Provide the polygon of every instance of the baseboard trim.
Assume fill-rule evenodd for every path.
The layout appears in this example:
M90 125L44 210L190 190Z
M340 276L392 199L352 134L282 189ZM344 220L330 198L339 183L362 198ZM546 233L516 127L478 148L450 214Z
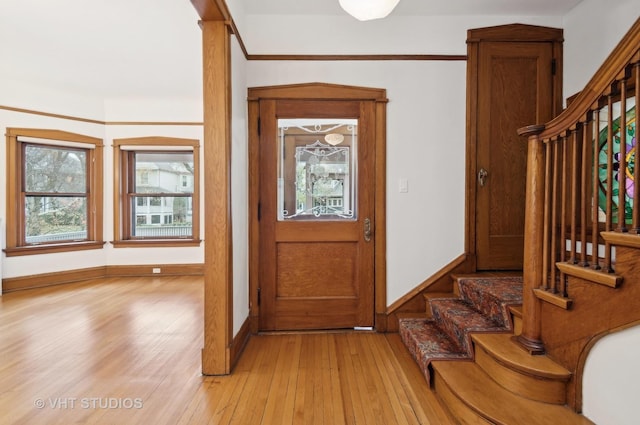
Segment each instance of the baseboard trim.
M230 348L231 371L233 369L239 360L241 355L249 340L251 336L251 321L248 316L238 332L232 340Z
M106 277L106 266L99 266L99 267L71 270L59 272L55 272L11 278L6 278L2 279L2 292L5 293L22 290L38 288L99 278Z
M2 293L12 292L22 290L38 288L76 282L93 279L109 277L152 276L164 276L187 275L201 276L204 275L204 264L160 264L157 265L104 266L31 275L12 278L6 278L2 279ZM159 273L153 273L154 268L158 268L162 271Z
M387 308L386 314L387 318L385 332L398 332L398 319L397 314L407 312L425 312L426 310L423 294L426 290L436 291L444 291L452 285L451 274L470 272L474 266L472 257L463 253L408 293L399 299Z
M402 306L406 304L416 297L421 295L423 291L438 283L441 279L446 278L452 273L458 270L460 266L464 265L467 259L467 254L462 254L430 277L408 293L396 301L387 308L387 315L395 312L401 310Z
M204 264L158 264L156 265L112 265L106 267L107 277L149 276L166 276L185 275L200 276L204 275ZM154 269L160 270L160 273L154 273Z

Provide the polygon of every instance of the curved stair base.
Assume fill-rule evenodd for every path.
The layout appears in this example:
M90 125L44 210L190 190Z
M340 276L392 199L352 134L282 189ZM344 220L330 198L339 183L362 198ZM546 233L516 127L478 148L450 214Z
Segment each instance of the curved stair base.
M583 416L574 412L567 407L528 399L517 395L502 387L484 372L480 366L473 362L434 361L431 363L434 373L432 379L433 387L452 415L463 424L534 425L541 425L558 424L569 425L578 424L585 425L593 423Z

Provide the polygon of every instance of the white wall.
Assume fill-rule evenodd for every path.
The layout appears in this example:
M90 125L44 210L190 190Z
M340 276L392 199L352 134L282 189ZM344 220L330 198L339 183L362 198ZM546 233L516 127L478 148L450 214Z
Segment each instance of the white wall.
M232 59L231 65L232 71L232 123L231 182L232 188L231 193L232 215L233 249L233 332L235 336L249 315L249 299L248 252L248 146L247 123L247 96L246 73L247 62L236 38L232 37L231 45L232 49L231 53Z
M605 337L597 342L590 352L585 365L583 380L583 414L599 425L634 425L638 423L638 396L640 392L640 368L637 363L640 356L640 325Z
M250 54L466 54L466 38L468 29L512 23L520 23L561 27L561 17L546 16L542 17L506 16L392 16L379 20L360 22L346 15L334 16L300 16L248 15L244 20L246 27L241 30L241 34Z
M637 402L640 391L640 367L637 360L640 356L640 326L602 338L589 353L585 366L583 380L583 414L599 425L629 425L638 423ZM614 1L584 0L563 18L565 39L564 50L564 86L566 95L571 95L582 90L613 49L639 16L640 0L618 0Z
M616 0L612 1L594 0L584 0L563 17L564 38L564 86L565 98L582 90L621 39L631 27L640 15L640 0Z

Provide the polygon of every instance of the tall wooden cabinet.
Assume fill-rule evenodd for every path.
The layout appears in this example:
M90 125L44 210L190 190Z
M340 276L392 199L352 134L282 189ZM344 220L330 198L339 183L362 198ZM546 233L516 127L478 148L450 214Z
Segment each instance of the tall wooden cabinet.
M562 50L563 34L561 29L515 24L502 26L468 30L467 99L467 252L475 261L475 270L521 270L523 261L526 160L526 140L518 136L517 129L528 125L546 123L560 112L562 103Z

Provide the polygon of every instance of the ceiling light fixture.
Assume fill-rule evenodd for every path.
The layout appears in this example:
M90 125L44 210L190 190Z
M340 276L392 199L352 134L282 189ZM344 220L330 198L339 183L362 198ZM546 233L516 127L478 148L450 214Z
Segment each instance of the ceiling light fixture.
M399 2L399 0L339 0L340 6L348 13L358 20L363 21L378 19L383 18L390 14Z
M325 135L325 141L330 144L330 145L335 146L343 142L345 137L341 134L337 133L328 133L330 134Z

